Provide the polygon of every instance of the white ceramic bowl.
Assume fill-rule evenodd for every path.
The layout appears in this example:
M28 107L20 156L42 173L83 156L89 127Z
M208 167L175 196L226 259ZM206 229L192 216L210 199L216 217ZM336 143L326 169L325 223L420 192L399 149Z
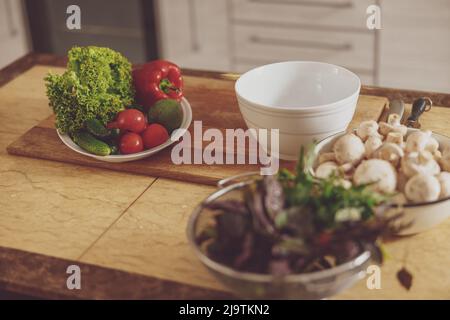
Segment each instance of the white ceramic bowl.
M186 98L182 98L181 103L183 114L183 118L182 123L180 129L175 130L172 134L170 138L164 143L158 146L138 153L123 155L115 155L101 156L92 154L86 151L80 147L66 134L62 134L57 130L57 134L64 144L74 151L89 157L94 158L101 161L110 162L125 162L137 160L148 157L164 149L180 139L184 134L189 127L192 121L192 110L190 105Z
M401 235L408 235L422 232L432 228L450 217L450 196L448 198L426 203L405 204L403 208L393 207L386 214L395 214L402 210L403 210L403 216L399 219L397 223L411 226L398 233ZM340 132L321 141L316 145L315 152L317 155L323 152L332 152L332 147L339 137L345 134L345 132ZM450 138L439 134L433 133L433 137L439 142L441 152L443 148L450 147ZM408 128L407 135L419 129ZM317 167L317 162L313 166Z
M301 146L324 138L338 132L345 130L353 117L359 95L361 83L359 77L343 67L325 63L302 61L291 61L265 65L246 72L238 79L235 85L235 90L240 110L248 127L255 129L279 129L280 137L280 159L296 160Z

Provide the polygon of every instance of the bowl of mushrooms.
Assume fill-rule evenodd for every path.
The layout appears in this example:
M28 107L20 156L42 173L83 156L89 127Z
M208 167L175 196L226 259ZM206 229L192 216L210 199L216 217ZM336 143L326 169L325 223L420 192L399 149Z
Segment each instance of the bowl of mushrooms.
M313 168L314 174L319 178L324 178L333 174L341 176L343 185L370 185L371 189L393 196L389 199L391 208L387 214L402 212L402 217L398 222L408 226L400 231L401 235L414 234L427 230L439 224L450 216L450 138L439 134L406 127L400 123L400 116L396 114L391 114L386 122L364 121L352 132L342 132L326 138L317 144L315 150L317 156Z

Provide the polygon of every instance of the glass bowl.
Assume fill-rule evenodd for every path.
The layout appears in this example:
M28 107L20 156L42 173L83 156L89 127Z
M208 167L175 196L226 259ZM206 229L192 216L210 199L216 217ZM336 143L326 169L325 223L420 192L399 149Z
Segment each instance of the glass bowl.
M268 274L261 274L238 271L211 259L202 252L196 241L197 236L202 229L214 216L215 212L206 208L205 205L218 199L240 199L242 188L254 182L250 180L235 183L221 188L207 197L202 203L195 208L188 222L187 229L188 240L196 255L212 274L238 297L248 299L322 299L333 296L350 287L365 276L367 267L372 264L372 255L371 251L365 251L352 260L329 269L315 272L281 276L276 276ZM224 184L219 181L219 187Z

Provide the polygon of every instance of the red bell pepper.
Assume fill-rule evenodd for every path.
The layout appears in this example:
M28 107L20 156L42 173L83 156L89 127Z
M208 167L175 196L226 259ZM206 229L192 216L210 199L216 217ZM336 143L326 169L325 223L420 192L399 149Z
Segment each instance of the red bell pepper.
M156 60L145 64L140 68L133 70L133 79L136 92L136 99L139 104L143 105L146 110L153 106L156 102L162 99L173 99L180 101L183 95L183 81L180 68L173 63L163 60Z

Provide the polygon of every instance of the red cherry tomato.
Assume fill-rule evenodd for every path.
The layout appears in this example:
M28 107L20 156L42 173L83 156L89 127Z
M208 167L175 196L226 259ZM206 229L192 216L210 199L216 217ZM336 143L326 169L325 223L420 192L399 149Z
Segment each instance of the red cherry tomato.
M142 132L146 128L147 124L147 119L145 115L141 111L134 109L127 109L118 113L115 121L108 123L107 127L111 129L116 128L133 132L138 133Z
M169 139L169 135L167 130L166 130L164 126L154 123L156 124L150 124L145 131L143 131L141 135L143 140L144 145L147 149L155 147L165 142Z
M120 140L120 152L123 154L130 154L140 152L143 150L143 142L141 137L138 133L128 132L123 135Z

